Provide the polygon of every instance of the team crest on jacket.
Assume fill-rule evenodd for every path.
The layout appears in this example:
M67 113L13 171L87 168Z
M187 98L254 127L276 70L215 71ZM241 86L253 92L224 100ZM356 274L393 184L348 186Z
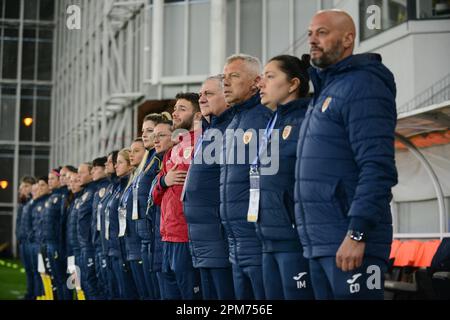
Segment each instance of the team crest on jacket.
M89 192L85 192L87 193L84 193L82 197L82 201L85 202L89 195Z
M183 152L183 156L185 159L189 159L191 155L192 151L192 147L186 147Z
M282 136L283 140L286 140L289 136L291 132L292 128L292 126L288 125L283 129Z
M248 144L251 140L252 138L252 131L248 131L246 132L245 132L243 136L243 140L244 144Z
M56 197L53 199L53 203L56 204L58 201L58 197Z
M39 212L43 209L42 208L40 205L37 209L38 213Z
M104 187L99 190L99 194L100 198L104 198L103 197L105 194L106 189Z
M321 108L321 111L324 112L327 110L332 100L332 97L327 97L324 101Z
M49 201L46 201L45 204L45 208L49 208L50 206Z

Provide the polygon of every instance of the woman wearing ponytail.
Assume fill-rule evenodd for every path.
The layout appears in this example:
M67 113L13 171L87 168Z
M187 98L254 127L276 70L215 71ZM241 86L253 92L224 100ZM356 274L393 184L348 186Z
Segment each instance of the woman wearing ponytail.
M273 111L273 115L267 126L264 139L259 149L258 156L251 169L250 179L259 180L259 187L254 186L254 192L259 192L259 211L254 219L257 232L262 243L263 251L263 280L267 299L313 299L313 292L309 275L308 261L304 258L301 244L296 230L294 210L294 194L296 153L299 131L309 103L309 78L308 74L309 62L309 55L304 55L301 60L296 57L288 55L281 55L273 58L265 65L263 75L259 84L261 103Z

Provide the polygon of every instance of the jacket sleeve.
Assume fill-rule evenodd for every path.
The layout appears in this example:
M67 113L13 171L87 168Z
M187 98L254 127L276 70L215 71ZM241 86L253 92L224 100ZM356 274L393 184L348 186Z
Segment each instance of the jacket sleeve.
M352 90L355 94L343 104L342 115L355 161L359 169L359 175L356 190L348 214L350 219L349 230L357 230L361 232L368 232L379 222L382 217L390 213L390 202L392 198L391 188L397 183L397 172L395 164L395 150L394 146L396 119L395 88L390 88L380 80L369 76L364 79L359 79L358 83Z
M163 160L163 162L161 170L157 176L157 182L153 190L152 195L153 200L154 204L158 205L159 206L161 205L164 194L166 192L167 188L164 183L160 180L163 179L167 172L166 163L171 153L171 149L164 155Z

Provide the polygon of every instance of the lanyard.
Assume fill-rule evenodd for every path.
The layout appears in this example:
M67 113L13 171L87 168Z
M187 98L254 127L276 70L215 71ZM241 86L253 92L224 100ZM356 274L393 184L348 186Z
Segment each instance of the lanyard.
M130 186L124 191L126 192L122 195L121 200L121 207L126 207L127 201L129 196L132 189L132 186Z
M257 155L253 161L251 167L254 168L258 167L259 163L259 160L262 154L266 148L269 140L270 140L273 130L275 126L278 115L278 114L277 110L268 123L264 133L263 142L258 151Z
M202 146L203 138L203 133L199 138L197 142L193 158L197 157L196 156L200 150Z

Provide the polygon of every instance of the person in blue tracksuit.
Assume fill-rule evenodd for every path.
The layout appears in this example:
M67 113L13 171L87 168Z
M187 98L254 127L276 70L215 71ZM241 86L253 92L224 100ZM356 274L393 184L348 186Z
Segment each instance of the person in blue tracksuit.
M214 299L227 300L234 299L234 291L231 265L229 261L228 243L219 215L220 203L220 164L208 162L207 156L214 158L215 154L208 155L206 151L211 144L216 142L217 136L222 136L233 117L233 110L227 106L223 93L222 78L218 76L208 78L202 85L199 102L205 124L201 139L197 144L192 162L185 185L184 210L188 225L190 249L194 267L200 270L203 299L208 300Z
M43 259L45 259L45 255L42 244L42 220L45 203L49 196L48 177L40 177L38 180L37 196L34 202L31 214L31 227L29 235L31 262L34 278L34 298L44 294L44 289L41 277L38 271L38 255L42 254Z
M92 243L91 229L92 219L93 203L94 195L97 190L97 182L93 181L91 173L92 165L91 163L84 163L78 166L78 177L83 188L83 190L78 208L76 207L78 240L81 251L81 264L79 265L81 273L81 285L87 299L92 300L105 299L101 295L98 289L97 280L95 269L95 250Z
M260 78L260 64L257 58L245 55L236 55L228 58L224 68L224 80L223 78L225 100L233 108L234 117L227 127L223 143L224 149L222 155L224 162L221 166L220 187L220 215L228 237L229 251L230 260L232 264L235 295L237 299L264 299L265 295L262 277L262 248L253 224L248 219L250 179L249 181L250 164L256 152L259 129L264 129L271 116L272 112L266 107L260 104L260 99L257 86Z
M49 197L46 201L42 215L42 243L45 248L46 260L49 266L49 271L52 281L53 289L55 294L55 298L59 300L70 300L70 293L66 284L66 271L64 257L61 253L61 237L62 231L61 216L61 206L63 190L60 187L60 169L56 168L51 171L48 176L48 183L51 193Z
M129 149L122 149L118 154L115 169L119 180L107 205L105 213L105 237L108 249L108 256L110 257L114 284L117 285L120 299L137 299L139 298L130 269L125 256L125 244L123 240L123 236L119 236L120 228L123 222L124 213L122 210L122 221L119 223L119 209L127 186L129 181L129 175L132 169L129 160Z
M23 263L23 256L21 252L21 246L20 246L22 238L20 233L21 225L22 214L24 205L31 199L31 188L35 181L34 177L26 176L21 179L18 191L18 201L17 214L15 224L15 235L18 248L19 252L19 256Z
M29 300L36 299L33 295L34 287L34 279L31 259L30 250L30 245L28 237L30 230L32 226L31 215L34 203L33 194L35 195L37 190L37 185L35 179L32 177L28 177L23 179L23 181L30 185L30 189L26 185L23 189L24 195L28 194L28 189L30 192L27 202L23 204L20 222L18 226L18 240L19 242L21 259L23 263L25 269L27 282L27 290L24 299Z
M101 225L101 212L104 201L103 199L108 196L107 189L110 184L110 182L106 175L105 166L108 157L100 157L93 160L91 173L93 181L96 183L97 190L93 197L92 207L91 230L90 234L95 258L94 262L97 284L97 289L101 298L106 299L108 298L108 287L107 266L106 261L103 255L99 233Z
M141 243L141 254L144 272L145 282L150 299L157 300L161 299L161 291L156 271L154 271L150 262L150 249L153 243L152 239L155 231L152 226L154 223L154 212L156 208L148 205L149 195L152 183L161 169L162 159L156 152L154 146L154 130L156 125L160 123L169 123L167 117L161 114L152 113L147 115L143 120L142 131L142 140L147 152L141 163L142 167L142 171L140 175L139 180L135 185L137 197L138 219L135 221L136 231ZM159 234L159 225L157 231Z
M62 261L61 261L63 269L67 278L67 236L67 225L68 209L69 205L72 200L72 194L69 187L70 183L70 176L72 172L77 172L76 168L70 165L66 165L61 168L60 173L59 182L60 180L60 193L61 197L60 208L60 225L61 223L60 229L61 231L59 236L60 254ZM70 294L64 298L72 299L72 294L70 290L65 292Z
M355 27L352 19L345 11L319 11L313 18L309 27L309 39L312 65L310 74L314 87L314 96L301 128L297 154L295 195L296 201L296 219L300 238L304 248L304 254L310 261L310 270L315 296L319 299L383 299L384 273L386 269L393 235L390 202L392 198L391 189L397 182L397 174L394 157L394 132L396 124L396 87L392 73L382 64L380 54L352 54L355 36Z
M119 181L114 168L117 160L118 151L113 151L108 154L105 166L105 171L108 177L109 183L105 191L105 195L100 199L97 208L97 213L95 221L93 221L93 242L96 249L100 245L101 255L101 273L106 285L107 299L112 300L120 298L118 286L112 271L112 257L108 256L108 243L105 237L105 218L109 202L111 200L116 189L119 185ZM101 219L99 225L97 219Z
M309 274L309 264L307 259L303 257L302 247L295 226L294 203L294 194L296 151L299 131L310 99L306 97L309 90L309 76L307 70L309 66L309 55L304 55L301 60L297 57L286 55L282 55L271 58L264 68L263 76L259 84L261 102L273 111L272 119L268 122L263 141L259 148L259 155L251 168L258 173L259 185L256 189L260 194L259 211L255 226L263 248L263 272L264 286L267 299L312 299L314 296Z
M122 204L126 210L126 225L124 237L126 253L125 255L131 270L131 271L137 291L141 300L146 300L150 299L150 295L146 281L146 277L144 274L143 262L141 250L141 239L137 231L137 224L136 222L139 218L139 198L138 193L144 167L148 164L148 157L143 161L144 156L148 156L148 153L145 148L142 138L136 138L130 146L130 164L133 168L133 174L125 193L127 197ZM146 269L145 273L150 273Z

